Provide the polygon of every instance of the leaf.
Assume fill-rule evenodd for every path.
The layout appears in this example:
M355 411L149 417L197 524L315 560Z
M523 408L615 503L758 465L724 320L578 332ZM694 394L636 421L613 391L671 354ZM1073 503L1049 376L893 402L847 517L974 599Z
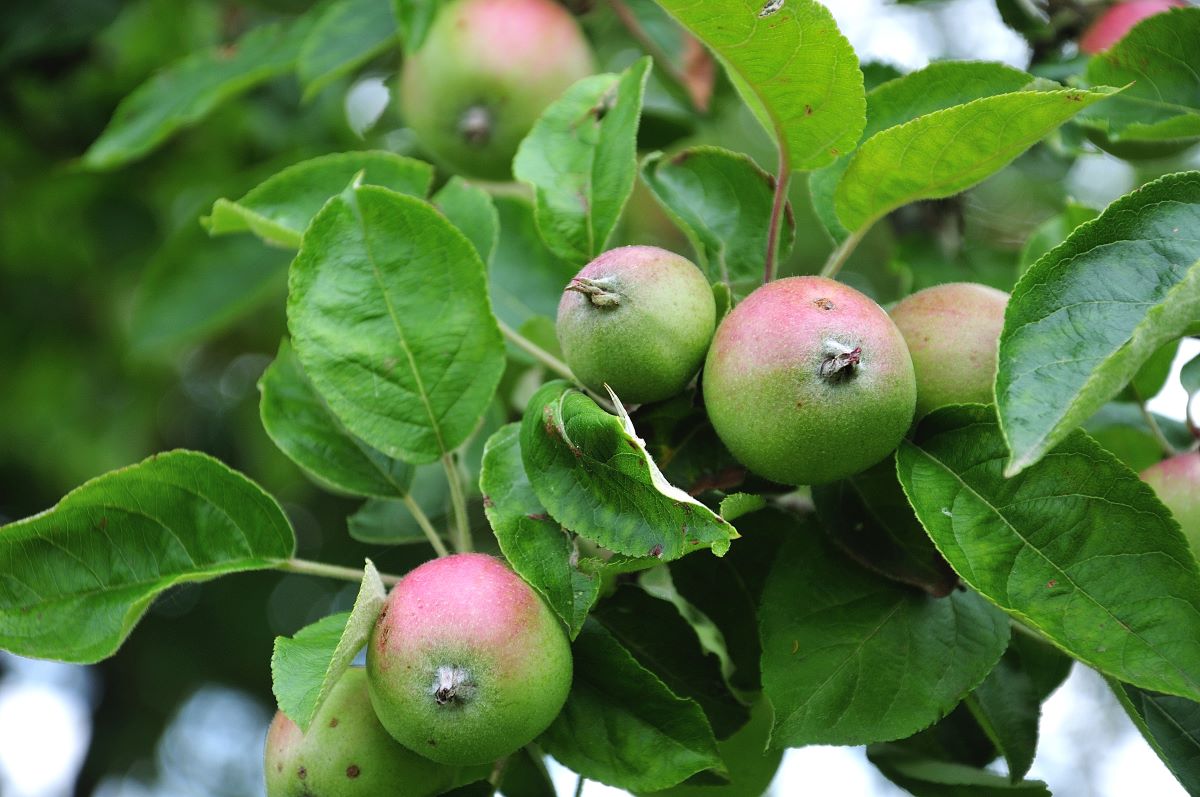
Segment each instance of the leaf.
M1006 778L988 771L954 763L932 760L915 755L894 745L885 744L868 747L868 758L888 779L917 797L1051 797L1051 791L1041 781L1023 781L1012 783Z
M835 191L834 206L838 218L848 231L861 231L892 210L918 200L947 197L969 188L1000 169L1082 109L1109 96L1117 90L1101 87L1092 90L1070 89L1020 91L987 97L928 114L877 134L863 144L854 155Z
M598 623L591 619L584 625L573 647L575 670L571 690L562 712L538 740L547 753L582 776L618 788L641 792L657 790L671 786L700 771L724 769L711 731L700 707L693 701L678 697L641 665Z
M773 133L791 170L810 170L823 166L855 147L866 119L863 77L854 50L840 32L830 12L814 0L789 0L766 18L760 14L764 5L757 0L658 0L661 5L716 53L740 91L768 131Z
M912 510L896 477L894 458L889 457L877 465L845 480L812 488L813 500L822 523L836 545L857 562L891 579L917 587L936 597L948 596L958 583L958 577L932 544Z
M1094 85L1129 86L1111 102L1082 114L1080 120L1084 125L1103 130L1112 141L1168 141L1200 136L1200 58L1194 44L1200 38L1200 8L1187 8L1149 17L1133 27L1124 37L1109 49L1091 58L1088 63L1087 80Z
M644 57L620 74L601 74L579 80L544 111L518 149L513 164L515 178L533 187L537 228L548 247L560 257L578 265L590 260L606 249L637 176L636 137L645 86L651 62Z
M422 201L373 186L359 186L330 201L311 223L290 272L288 316L293 345L308 378L349 431L384 453L417 464L434 461L467 440L490 403L504 367L504 347L487 298L483 264L468 240L431 206Z
M689 148L665 160L660 152L650 155L642 163L641 176L663 208L689 236L710 282L722 282L729 286L736 297L743 297L762 283L775 183L774 177L759 168L749 156L710 146ZM795 236L795 226L790 204L786 204L781 233L779 259L786 260Z
M1033 76L1002 64L987 62L946 61L933 63L924 68L881 84L868 92L866 99L866 126L862 133L860 143L883 131L910 121L924 115L989 96L1021 89L1033 80ZM834 211L834 197L837 186L849 166L852 155L848 151L833 163L814 172L808 177L814 209L829 233L839 243L850 234Z
M347 529L351 538L370 544L387 545L400 545L429 542L427 537L412 512L403 500L372 499L367 501L355 512L347 518ZM418 507L435 526L445 519L449 511L449 487L444 468L438 463L414 467L409 494Z
M49 511L0 527L0 648L19 655L80 663L94 663L114 654L157 595L176 584L205 580L228 573L273 568L293 555L295 535L277 502L250 480L207 455L188 451L174 451L152 456L138 464L104 474L71 491Z
M1019 274L1023 274L1035 262L1048 252L1063 242L1076 227L1099 216L1099 211L1084 205L1068 202L1062 213L1047 220L1034 229L1021 251L1018 267Z
M1180 378L1182 386L1189 396L1193 396L1200 391L1200 354L1190 360L1182 366L1180 373Z
M522 425L520 445L525 468L538 499L554 518L581 536L615 552L638 557L650 556L669 561L708 545L717 556L725 553L737 533L732 526L705 506L665 481L634 431L631 423L604 412L589 398L560 380L545 384L529 401Z
M509 756L504 768L499 785L500 791L505 797L556 797L554 785L540 754L534 746L526 746ZM487 797L492 797L493 791L489 790Z
M720 516L730 522L744 515L760 510L766 506L766 499L759 495L744 493L734 493L723 498L720 503Z
M235 44L189 55L152 77L121 101L108 125L82 158L84 167L95 170L116 168L147 154L180 129L196 124L221 104L244 93L253 87L292 70L301 45L313 22L308 16L288 26L279 24L261 25L252 29Z
M563 289L579 269L549 250L538 234L531 204L522 198L499 196L493 199L499 219L499 236L489 267L489 288L493 307L498 318L511 327L519 330L530 319L536 317L555 318Z
M485 448L480 484L486 514L505 557L520 576L533 586L563 621L574 639L599 595L600 579L596 574L583 571L575 564L579 555L567 532L546 513L533 490L522 464L520 440L521 424L512 423L502 427L489 439Z
M1013 475L1032 465L1124 387L1148 358L1165 343L1180 336L1200 314L1200 238L1193 233L1200 224L1200 171L1165 176L1112 203L1098 218L1077 228L1067 240L1033 265L1019 281L1008 304L1000 342L996 394L1000 421L1011 455L1005 474Z
M386 600L386 590L373 563L367 559L358 594L351 612L328 616L302 629L292 638L276 636L271 660L272 688L280 709L305 732L334 686L366 643Z
M642 49L653 56L665 89L673 96L677 95L693 108L701 112L708 112L713 93L715 78L715 63L710 54L692 35L688 33L653 0L626 0L613 6L614 12L621 17L628 13L635 25L625 24L628 29L640 28Z
M1033 762L1037 746L1040 701L1031 678L1025 671L1020 655L1010 648L985 679L966 699L967 706L1007 761L1010 780L1016 783L1027 774Z
M234 324L273 296L280 296L284 293L289 256L284 252L264 250L259 242L245 237L211 241L197 228L190 226L171 238L150 263L138 289L132 312L130 335L133 352L140 355L167 352L212 336Z
M696 406L695 393L686 392L664 401L639 407L636 412L636 425L646 436L648 449L668 481L681 487L690 495L700 496L710 491L728 496L731 491L744 487L747 480L747 471L733 456L719 439L702 407ZM732 512L735 508L751 506L753 499L745 498L732 501L728 508ZM727 521L735 519L722 513Z
M397 28L390 0L341 0L326 7L303 42L298 55L297 73L304 90L304 99L308 100L333 81L349 73L396 43Z
M290 166L257 186L239 200L217 199L210 216L201 220L212 236L247 231L252 232L268 243L295 249L299 247L305 229L329 199L341 193L357 174L362 173L362 182L385 187L397 192L422 197L426 196L433 178L433 168L428 163L381 151L366 151L323 155Z
M484 263L489 263L497 243L499 232L499 216L487 191L454 175L432 198L433 204L469 239Z
M763 647L762 672L764 691L776 711L771 747L795 747L810 744L850 745L904 738L936 722L982 681L1007 647L1010 625L1005 617L972 592L956 591L946 598L933 598L860 568L831 547L815 529L806 528L789 535L777 557L760 603L760 627Z
M1200 792L1200 704L1189 700L1139 689L1108 678L1109 684L1124 709L1152 748L1188 793L1193 794Z
M391 498L407 496L413 476L413 468L374 449L348 432L332 413L305 376L296 357L286 341L281 342L277 356L259 381L261 418L264 429L278 447L320 485L337 492L353 495Z
M644 667L656 675L676 695L691 699L701 706L717 739L727 739L749 721L749 711L729 690L722 675L720 662L717 657L703 649L696 632L673 604L652 596L638 586L627 584L620 587L597 606L593 615Z
M443 0L392 0L394 17L399 30L404 51L408 53L416 52L420 47Z
M1200 696L1200 572L1177 525L1146 484L1081 431L1070 435L1042 461L1009 480L1001 474L1005 446L990 407L965 405L939 409L921 422L912 441L903 441L896 456L900 482L932 540L967 584L1074 657L1095 668L1136 685L1186 697Z

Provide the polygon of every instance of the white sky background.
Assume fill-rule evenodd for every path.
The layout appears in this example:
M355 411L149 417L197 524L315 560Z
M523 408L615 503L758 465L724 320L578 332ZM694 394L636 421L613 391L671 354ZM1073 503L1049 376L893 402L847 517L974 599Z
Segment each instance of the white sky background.
M1048 781L1056 797L1124 797L1131 794L1185 797L1185 793L1138 734L1097 674L1078 664L1070 678L1044 705L1039 751L1030 776ZM7 797L59 797L67 794L88 743L90 677L84 668L21 660L2 654L10 672L0 683L0 795ZM907 71L926 65L931 56L1002 61L1024 69L1029 50L1021 38L1001 24L992 0L949 0L930 15L925 7L885 6L883 0L824 0L863 61L889 62ZM246 748L260 749L266 718L250 699L224 689L202 691L181 710L182 719L168 731L157 759L169 772L155 785L146 787L129 778L107 781L100 790L102 797L175 797L195 792L194 771L190 765L181 771L193 778L191 788L172 767L180 745L222 772L226 784L250 777L248 794L262 793L257 757L246 770ZM866 797L906 794L882 779L866 761L862 748L810 747L788 751L772 788L775 797L838 794ZM1067 180L1077 198L1101 206L1132 188L1134 174L1125 163L1099 156L1082 160ZM1182 420L1186 397L1178 382L1178 367L1200 352L1200 341L1185 340L1165 390L1149 404L1155 412ZM565 797L574 794L575 775L551 762L556 788ZM583 797L620 797L627 793L589 781ZM202 730L220 727L207 742Z

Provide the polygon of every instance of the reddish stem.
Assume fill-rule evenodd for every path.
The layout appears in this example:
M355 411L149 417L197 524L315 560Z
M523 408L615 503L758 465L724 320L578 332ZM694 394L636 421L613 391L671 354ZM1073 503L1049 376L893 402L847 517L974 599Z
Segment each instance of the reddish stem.
M786 203L787 191L791 173L789 158L782 142L778 142L778 170L775 180L773 201L768 233L768 239L765 257L764 278L764 284L771 281L775 278L776 262L782 219Z

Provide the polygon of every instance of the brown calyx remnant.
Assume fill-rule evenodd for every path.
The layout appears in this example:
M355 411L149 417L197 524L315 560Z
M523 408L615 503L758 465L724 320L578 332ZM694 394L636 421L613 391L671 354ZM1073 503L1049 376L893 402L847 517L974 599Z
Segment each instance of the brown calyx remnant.
M472 105L462 112L458 124L458 132L466 143L472 146L479 147L485 146L490 140L493 128L493 120L491 111L484 105Z
M862 348L857 346L850 350L835 344L827 346L827 353L821 364L820 371L821 378L830 383L836 383L845 381L853 377L861 360Z
M587 297L591 304L597 307L606 308L619 306L621 299L620 294L614 290L611 280L605 279L593 279L574 277L564 290L577 292Z

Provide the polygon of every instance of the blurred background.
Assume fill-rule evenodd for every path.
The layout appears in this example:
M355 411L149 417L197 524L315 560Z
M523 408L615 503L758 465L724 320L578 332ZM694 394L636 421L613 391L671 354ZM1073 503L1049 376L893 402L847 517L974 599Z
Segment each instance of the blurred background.
M38 513L87 478L177 446L206 451L250 475L281 500L296 528L302 557L353 565L369 554L383 571L403 572L428 556L421 548L367 546L348 537L345 522L358 503L319 492L270 442L259 423L256 381L283 337L286 253L269 251L247 235L209 239L197 221L219 196L236 197L285 165L325 152L376 147L421 156L391 97L400 54L389 51L306 98L293 77L267 82L217 110L146 158L111 172L84 171L78 159L108 122L118 101L156 71L191 52L228 44L257 23L303 13L309 0L46 0L0 6L0 523ZM89 668L0 656L0 793L1 797L261 795L260 748L273 707L268 664L273 638L351 604L356 585L269 573L239 575L173 590L158 601L116 657ZM849 262L844 279L884 302L939 281L971 279L1009 290L1030 256L1027 241L1079 208L1097 208L1156 175L1200 166L1200 151L1132 164L1083 145L1069 127L963 197L910 207L875 229ZM1072 71L1074 30L1057 30L1050 41L1014 29L1036 0L988 1L829 0L828 4L864 64L869 86L944 57L996 60L1027 69L1036 52L1041 73L1060 79ZM1047 780L1056 795L1183 794L1097 677L1080 667L1043 708L1041 750L1030 777ZM646 150L707 142L747 151L769 169L775 160L768 140L719 79L710 114L682 113L671 93L651 87L641 143ZM773 788L775 794L897 794L853 747L790 750ZM784 273L814 273L832 247L809 207L804 179L792 191L798 239ZM606 69L622 68L640 53L601 4L576 3ZM635 195L620 236L625 242L654 243L686 251L686 243L645 193ZM1181 421L1186 399L1173 374L1151 408ZM561 795L574 792L574 774L551 768ZM1175 357L1175 368L1200 348L1193 339ZM588 783L587 797L621 793Z

